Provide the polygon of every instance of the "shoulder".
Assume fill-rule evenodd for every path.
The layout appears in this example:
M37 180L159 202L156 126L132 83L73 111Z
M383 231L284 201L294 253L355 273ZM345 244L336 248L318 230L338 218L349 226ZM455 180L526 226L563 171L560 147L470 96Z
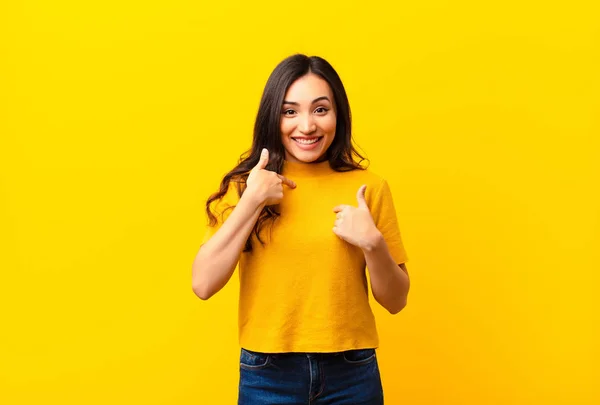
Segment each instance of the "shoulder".
M339 187L350 195L354 196L356 192L362 185L366 185L365 198L369 207L374 210L376 207L389 206L392 204L392 195L390 187L385 177L379 173L368 168L360 170L359 169L346 172L338 172L335 178L335 182Z
M359 179L358 183L366 185L365 199L373 214L378 215L385 215L395 212L394 201L391 189L386 177L383 175L367 168L358 173Z
M378 173L368 168L362 170L354 170L348 173L350 177L353 177L352 182L363 184L367 186L367 195L381 192L385 188L389 188L388 183L385 177Z

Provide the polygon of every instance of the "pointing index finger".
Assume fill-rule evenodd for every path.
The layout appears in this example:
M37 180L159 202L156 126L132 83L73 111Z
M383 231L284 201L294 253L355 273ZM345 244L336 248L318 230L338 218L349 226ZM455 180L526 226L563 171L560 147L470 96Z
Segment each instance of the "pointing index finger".
M347 205L346 204L342 204L340 205L339 205L335 207L334 206L333 212L337 213L342 211Z
M296 188L297 186L295 182L291 180L280 174L278 174L278 176L283 182L285 184L289 187L292 188Z

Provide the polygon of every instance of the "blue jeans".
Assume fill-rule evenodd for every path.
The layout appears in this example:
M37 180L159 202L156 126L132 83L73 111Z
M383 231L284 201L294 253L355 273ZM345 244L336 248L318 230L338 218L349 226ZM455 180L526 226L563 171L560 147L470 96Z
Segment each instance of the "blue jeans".
M383 392L375 349L362 349L333 353L262 353L241 349L238 405L383 405Z

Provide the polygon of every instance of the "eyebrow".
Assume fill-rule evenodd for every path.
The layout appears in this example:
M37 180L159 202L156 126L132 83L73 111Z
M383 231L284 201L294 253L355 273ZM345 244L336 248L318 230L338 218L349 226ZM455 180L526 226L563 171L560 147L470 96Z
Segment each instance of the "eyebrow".
M313 100L311 104L313 104L319 101L324 100L331 102L327 96L322 96ZM299 106L299 102L285 101L282 103L285 104L295 105Z

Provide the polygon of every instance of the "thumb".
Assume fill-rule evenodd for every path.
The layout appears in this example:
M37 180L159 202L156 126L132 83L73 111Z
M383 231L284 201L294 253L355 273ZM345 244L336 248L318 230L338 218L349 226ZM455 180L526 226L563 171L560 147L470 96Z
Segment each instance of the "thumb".
M261 154L260 159L256 166L255 165L255 169L263 169L267 166L269 159L269 153L267 149L265 148L263 148Z
M366 201L365 194L367 186L366 185L362 185L359 189L357 193L357 197L358 205L359 208L364 208L368 210L368 206Z

